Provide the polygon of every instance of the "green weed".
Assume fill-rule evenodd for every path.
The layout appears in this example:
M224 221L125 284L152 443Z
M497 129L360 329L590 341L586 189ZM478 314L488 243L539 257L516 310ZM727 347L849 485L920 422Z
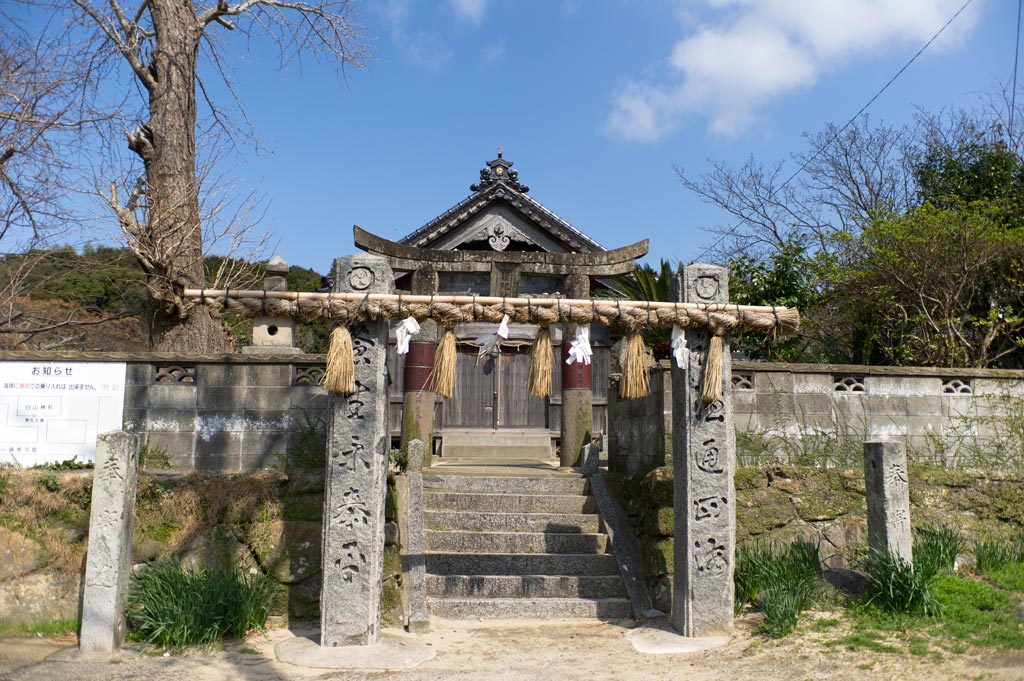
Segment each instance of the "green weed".
M869 601L888 612L906 615L938 615L941 611L941 605L932 594L929 588L929 576L921 571L915 571L914 567L902 557L893 553L870 548L862 558L868 579Z
M764 615L764 620L759 630L775 637L785 636L795 628L799 614L813 602L818 592L818 576L820 568L820 560L817 546L798 541L786 546L767 544L740 547L737 551L734 579L735 606L737 613L747 602L757 605Z
M220 570L191 570L169 561L155 563L147 567L133 583L129 593L127 612L135 637L165 648L191 644L217 642L226 634L240 640L250 629L263 627L270 610L271 602L279 586L263 573L247 573L235 568Z
M954 570L957 555L962 552L965 544L963 537L954 529L943 525L929 526L920 527L915 533L913 545L913 561L915 570L928 579L941 572L950 572Z
M1006 567L1011 564L1018 561L1018 548L1007 539L1001 537L987 536L975 541L973 548L975 556L975 570L981 574L988 574Z
M15 624L0 624L0 634L52 636L72 634L78 631L79 623L78 618L61 618L57 619Z
M145 469L167 469L171 468L171 464L170 455L168 449L159 442L153 443L147 438L142 445L139 452L139 467Z

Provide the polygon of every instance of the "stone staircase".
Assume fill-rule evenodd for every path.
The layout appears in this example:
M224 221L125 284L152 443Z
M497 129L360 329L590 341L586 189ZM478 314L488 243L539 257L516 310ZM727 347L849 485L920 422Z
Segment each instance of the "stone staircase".
M424 516L428 606L431 616L453 619L488 618L585 618L618 619L632 616L632 608L585 477L556 469L486 468L444 471L443 465L424 472Z

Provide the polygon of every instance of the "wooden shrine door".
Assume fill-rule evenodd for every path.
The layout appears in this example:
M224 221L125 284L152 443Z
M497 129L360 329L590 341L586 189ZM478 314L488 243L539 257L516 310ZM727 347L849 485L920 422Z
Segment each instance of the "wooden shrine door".
M530 396L527 388L530 360L528 347L518 348L506 346L497 357L489 356L477 360L477 348L469 346L458 346L457 371L455 395L444 406L444 427L459 429L549 429L548 416L548 399Z

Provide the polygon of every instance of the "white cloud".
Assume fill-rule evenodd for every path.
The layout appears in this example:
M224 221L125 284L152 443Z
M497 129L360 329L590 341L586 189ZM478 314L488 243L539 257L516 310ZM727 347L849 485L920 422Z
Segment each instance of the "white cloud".
M488 0L448 0L450 6L457 17L476 25L480 25L483 19Z
M680 119L688 114L707 115L712 132L734 136L757 121L760 109L779 97L814 84L822 74L856 60L897 49L904 51L924 44L964 2L958 0L701 0L694 9L691 2L686 16L691 19L696 11L704 20L675 45L667 61L668 72L659 82L628 82L615 93L613 108L607 119L608 131L630 140L650 141L659 139L678 125ZM978 17L973 7L964 12L933 46L933 50L956 47L973 29Z

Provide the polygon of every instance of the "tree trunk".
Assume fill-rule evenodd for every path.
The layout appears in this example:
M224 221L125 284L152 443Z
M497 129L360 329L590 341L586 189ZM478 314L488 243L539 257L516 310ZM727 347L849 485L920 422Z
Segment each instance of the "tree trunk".
M156 84L149 91L150 118L141 143L132 146L145 162L149 214L147 239L156 271L150 273L151 288L171 292L171 285L202 287L205 281L196 166L196 72L202 28L196 18L192 0L149 0L156 40L150 68ZM149 323L154 350L182 352L224 352L230 350L230 343L217 315L206 308L194 308L184 319L159 295Z

